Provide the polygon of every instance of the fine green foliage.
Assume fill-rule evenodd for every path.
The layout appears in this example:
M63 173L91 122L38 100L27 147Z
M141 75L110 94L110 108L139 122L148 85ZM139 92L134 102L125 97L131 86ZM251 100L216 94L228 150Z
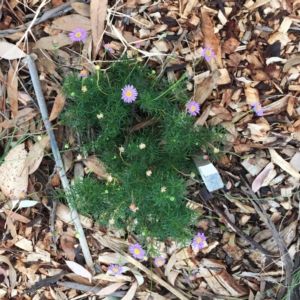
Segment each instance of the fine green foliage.
M95 179L91 174L75 184L71 191L73 203L80 213L92 215L102 225L112 224L116 228L120 228L163 241L169 237L181 242L193 236L191 227L197 220L197 213L188 207L185 198L186 193L185 174L198 173L190 157L195 151L202 149L213 158L215 148L220 148L222 133L219 128L194 127L195 118L186 111L186 105L189 99L186 89L187 78L184 74L175 84L170 85L164 80L159 81L150 69L136 62L126 61L113 64L105 73L99 70L86 78L79 78L77 73L66 78L62 89L68 98L64 118L65 123L81 134L83 138L84 150L95 155L104 163L107 173L113 177L108 180ZM133 85L139 94L135 102L125 103L122 99L122 89L127 85ZM128 208L133 202L138 210L132 211ZM89 132L92 128L95 138L91 141Z

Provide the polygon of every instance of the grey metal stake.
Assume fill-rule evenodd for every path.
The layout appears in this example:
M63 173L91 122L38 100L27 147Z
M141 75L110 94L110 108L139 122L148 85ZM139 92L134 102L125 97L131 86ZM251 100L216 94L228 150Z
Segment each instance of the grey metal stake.
M48 121L49 119L48 112L42 90L36 66L32 58L28 54L27 57L24 59L27 63L32 81L38 103L46 130L50 137L50 141L51 147L55 161L56 165L61 167L59 173L63 187L66 192L66 196L70 209L71 213L71 217L74 223L76 230L79 234L79 240L85 260L90 270L93 274L95 273L93 263L87 242L78 214L75 208L73 208L68 198L68 192L70 188L65 171L63 167L63 163L57 144L52 127L52 123Z

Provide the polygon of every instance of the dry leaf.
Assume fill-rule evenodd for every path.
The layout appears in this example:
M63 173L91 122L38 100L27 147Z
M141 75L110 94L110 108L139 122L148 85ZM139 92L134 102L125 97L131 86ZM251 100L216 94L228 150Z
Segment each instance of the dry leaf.
M130 288L126 294L121 300L132 300L134 298L137 288L137 282L135 281Z
M241 43L238 40L232 37L230 38L223 43L222 48L222 52L227 53L225 54L230 54L234 52L239 45Z
M67 258L71 260L72 261L74 261L75 256L75 252L74 243L75 242L74 238L71 237L66 235L62 235L60 239L61 246L65 253Z
M212 90L215 88L220 76L219 72L217 71L216 71L211 74L206 76L201 78L198 75L198 78L195 77L195 82L197 82L197 85L194 96L194 100L201 105L211 94Z
M10 262L10 260L5 256L0 255L0 261L6 263L9 267L8 271L10 283L12 290L16 285L16 281L17 277L16 272L14 268Z
M86 30L90 30L91 28L91 22L89 18L76 14L72 14L55 19L52 23L51 28L55 29L59 29L69 31L71 31L79 27Z
M286 161L273 149L269 149L270 154L272 159L272 162L277 165L282 169L288 173L292 176L297 179L300 179L300 173L299 173L292 167L290 163Z
M262 185L263 182L268 175L274 168L274 167L273 163L270 162L264 169L255 179L252 184L252 189L255 194L258 191Z
M37 41L34 46L33 49L39 49L54 50L54 48L52 43L55 39L58 43L58 46L56 47L57 49L64 46L72 44L72 41L69 36L65 34L59 33L60 34L56 35L45 37L42 38Z
M11 218L26 224L26 223L30 223L28 222L32 221L27 218L13 211L3 208L0 209L4 212L5 212L6 215Z
M104 30L108 0L91 0L90 9L90 15L91 21L93 46L92 51L92 58L95 59L98 53L101 46Z
M18 81L16 72L12 69L14 68L10 68L8 72L7 79L7 93L12 111L13 118L15 119L17 115L18 111Z
M81 15L88 17L90 17L90 5L84 3L78 2L75 2L71 3L71 5L76 12ZM103 1L98 1L101 2Z
M60 203L57 203L57 207L56 214L60 219L66 223L71 224L73 223L73 221L71 217L71 212L69 208L64 205ZM79 218L83 227L86 228L92 228L93 226L93 221L87 217L80 215L79 214Z
M92 274L87 270L83 267L77 263L72 261L67 261L67 260L65 261L69 268L76 274L89 279L92 278Z
M171 271L168 276L168 282L174 286L175 286L175 281L177 277L180 273L180 272L175 270L171 270Z
M118 289L126 283L115 283L113 284L112 284L102 289L97 293L95 294L101 296L105 296L109 295L113 293Z
M101 178L106 179L107 179L109 175L110 174L106 173L106 169L103 163L95 156L91 156L86 159L83 159L84 164L91 170Z
M40 164L41 160L40 158L43 157L45 146L46 148L49 143L50 139L50 136L46 136L40 141L38 141L33 145L28 154L28 156L24 165L24 170L26 169L29 174L31 174L36 171ZM30 171L28 171L28 167L30 167Z
M247 88L246 86L245 93L247 105L248 104L250 105L257 102L260 103L260 100L258 90L249 86Z
M0 168L0 186L1 190L7 198L12 199L19 199L21 194L23 190L27 190L28 182L28 168L25 168L26 159L27 157L27 153L25 149L24 150L25 145L24 143L16 146L10 150L6 157L4 162ZM22 172L22 176L20 175Z
M219 68L223 68L223 66L221 56L220 40L218 39L216 34L214 32L214 26L208 13L203 9L201 9L201 18L202 16L201 23L201 30L203 34L204 38L204 44L212 48L215 55L215 59L211 59L210 61L213 72ZM216 61L218 65L214 65L214 61Z
M0 44L0 57L9 60L18 59L22 58L26 56L26 54L14 44L9 43L4 41L1 41Z
M49 122L50 122L57 118L58 116L61 112L64 107L65 103L65 99L64 95L60 92L59 91L55 99L51 113L49 118Z

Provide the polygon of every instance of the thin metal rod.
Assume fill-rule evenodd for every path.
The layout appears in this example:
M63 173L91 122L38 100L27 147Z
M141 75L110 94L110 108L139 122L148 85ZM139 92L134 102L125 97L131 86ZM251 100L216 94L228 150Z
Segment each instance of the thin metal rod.
M56 141L51 122L47 121L49 120L48 112L41 86L36 66L29 54L26 58L27 63L32 81L38 103L42 117L46 130L50 137L50 141L51 147L55 161L56 165L57 166L61 167L58 173L59 173L63 187L66 192L66 197L70 208L71 214L71 218L76 228L76 230L79 234L79 240L86 263L93 274L94 272L94 268L93 263L87 242L78 214L75 208L73 208L68 197L68 192L70 188L65 171L63 167L63 162L61 158L60 152Z

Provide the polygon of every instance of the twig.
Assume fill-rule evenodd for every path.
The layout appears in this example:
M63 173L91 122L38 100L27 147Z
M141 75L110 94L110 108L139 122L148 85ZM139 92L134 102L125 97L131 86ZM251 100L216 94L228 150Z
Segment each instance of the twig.
M171 57L167 58L166 59L161 67L161 71L159 75L158 76L158 80L160 79L163 74L166 67L168 63L169 63L176 51L180 42L181 42L188 32L188 30L184 30L176 43L176 44L173 49L171 53Z
M66 3L54 8L47 11L39 18L37 18L16 29L12 29L2 30L0 32L0 38L2 38L15 33L24 31L31 27L41 23L51 18L58 16L67 12L73 9L73 7L69 4L71 3ZM70 2L80 2L82 1L72 0Z
M95 273L93 263L87 242L80 220L77 211L72 206L68 197L68 193L70 190L69 183L67 179L65 171L61 157L53 131L51 122L48 121L49 119L48 113L44 97L40 83L35 63L29 55L26 58L26 59L31 77L36 96L39 106L45 127L50 137L50 142L54 158L57 166L61 167L58 173L59 173L63 187L66 192L66 197L69 205L71 209L71 217L73 221L77 231L79 235L79 240L85 260L88 266L92 273Z
M66 274L67 273L65 270L52 277L41 280L34 284L32 287L25 291L25 294L28 294L33 292L44 286L55 283L60 279L62 275Z
M261 205L260 201L256 201L252 200L258 198L252 190L247 181L241 176L241 179L246 186L249 192L253 199L249 199L254 207L264 221L266 225L272 233L275 240L280 250L283 262L284 262L285 268L285 286L284 288L280 290L279 294L282 294L277 296L277 299L282 299L286 291L286 288L291 286L292 282L292 277L291 273L293 269L293 262L289 254L288 250L276 228L274 224L269 217L263 206Z
M231 222L225 214L219 210L219 209L215 204L211 202L211 205L216 213L221 217L225 219L227 224L229 224L236 233L242 238L249 242L252 246L260 251L265 255L269 257L273 257L273 256L270 252L265 249L259 244L246 234L240 229L232 222Z

